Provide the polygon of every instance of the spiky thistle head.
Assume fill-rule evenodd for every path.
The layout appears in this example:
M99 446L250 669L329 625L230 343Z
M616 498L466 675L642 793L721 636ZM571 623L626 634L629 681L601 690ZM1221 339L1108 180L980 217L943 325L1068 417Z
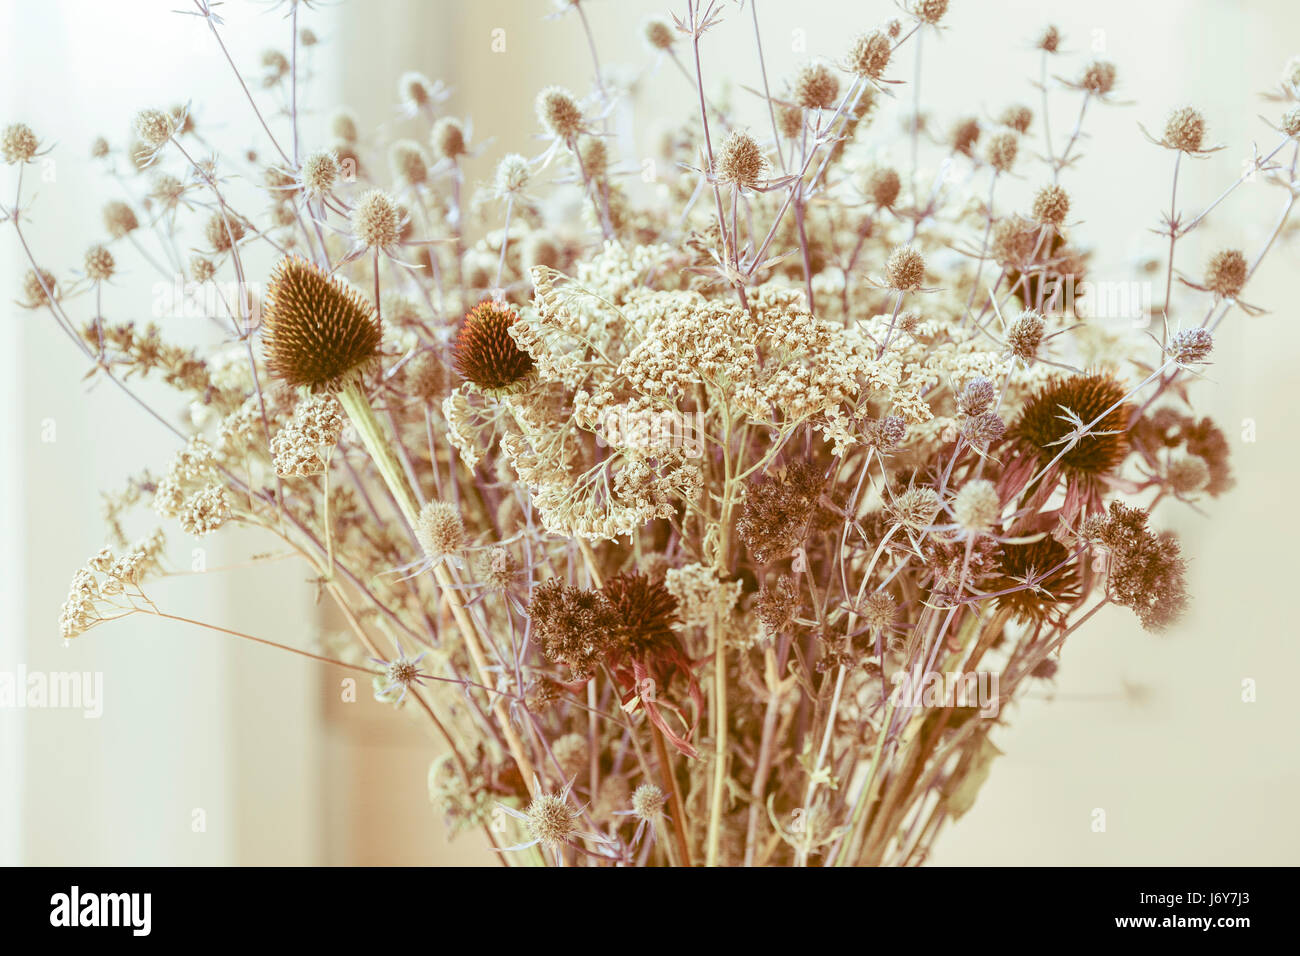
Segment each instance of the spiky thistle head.
M1122 461L1129 449L1125 434L1131 410L1123 401L1126 395L1124 387L1110 375L1099 373L1061 376L1049 382L1028 399L1010 433L1020 449L1037 458L1043 467L1067 447L1071 434L1077 427L1076 420L1086 425L1100 419L1089 431L1066 450L1059 463L1064 470L1088 477L1097 477L1108 473Z
M602 590L613 611L616 635L620 644L635 652L676 644L672 626L677 620L678 601L667 589L662 581L652 580L639 572L616 574L606 582Z
M997 599L997 609L1010 611L1018 620L1035 623L1042 622L1056 609L1063 610L1080 596L1078 562L1069 560L1070 552L1049 534L1039 539L1028 543L1009 543L1003 545L999 557L998 577L984 586L993 591L1008 591Z
M518 319L517 313L507 307L486 300L468 313L457 336L453 354L454 367L462 377L482 389L492 392L512 390L524 382L534 368L533 358L518 345L508 330Z
M359 292L325 273L320 267L298 256L281 258L272 273L263 310L263 342L267 366L272 375L290 386L335 391L378 359L383 333L373 309Z

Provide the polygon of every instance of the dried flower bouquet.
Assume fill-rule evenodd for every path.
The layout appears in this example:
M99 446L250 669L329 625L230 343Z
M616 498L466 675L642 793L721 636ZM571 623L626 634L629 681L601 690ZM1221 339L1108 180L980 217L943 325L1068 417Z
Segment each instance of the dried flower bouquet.
M877 109L915 84L899 66L943 30L948 0L914 0L829 60L750 92L762 121L746 130L730 106L713 102L700 38L726 32L731 56L763 58L757 1L687 0L644 27L648 58L679 72L691 102L661 146L674 173L648 201L629 176L611 120L636 97L598 64L590 96L549 86L535 100L545 144L539 156L504 155L491 183L467 189L470 127L443 112L447 88L413 72L400 80L401 107L424 139L377 143L345 109L332 118L333 142L305 143L299 132L300 50L316 44L306 1L284 3L291 49L263 56L260 85L231 77L268 152L254 157L216 153L188 107L143 109L125 146L92 145L134 197L104 207L105 236L77 269L54 272L23 235L23 170L43 149L25 124L3 130L3 158L16 172L18 198L5 216L30 264L21 304L50 313L97 377L133 395L137 378L164 381L189 408L189 428L172 427L175 408L145 409L177 433L176 457L107 498L110 543L77 572L59 623L65 639L129 614L188 620L153 603L147 589L170 569L161 528L130 544L136 505L199 537L232 525L256 528L306 561L347 630L310 650L218 628L369 676L379 697L427 724L446 750L428 772L432 800L454 829L480 831L508 865L917 865L945 824L969 810L998 750L990 738L1029 682L1052 679L1063 642L1106 605L1124 605L1153 631L1172 623L1188 604L1179 543L1148 523L1157 502L1214 499L1232 486L1224 434L1186 402L1225 317L1259 311L1241 299L1266 253L1292 232L1300 110L1300 59L1290 64L1272 98L1282 100L1273 144L1207 205L1178 192L1179 166L1213 149L1200 111L1176 109L1154 146L1170 152L1174 198L1156 229L1169 243L1149 332L1089 316L1078 291L1090 260L1068 189L1089 110L1113 104L1119 78L1110 62L1072 64L1054 27L1035 38L1038 107L1011 104L995 120L961 116L942 136L914 90L904 132L878 128ZM125 257L218 295L227 344L208 353L173 343L165 327L102 316L98 295ZM1283 211L1259 251L1223 250L1190 279L1178 243L1255 175L1279 183ZM998 188L1015 174L1040 184L1028 209L1000 206ZM598 55L583 1L557 4ZM225 52L217 6L193 0L217 50ZM270 208L256 217L234 197L251 179ZM1069 134L1049 123L1049 94L1079 118ZM893 139L899 162L872 149Z

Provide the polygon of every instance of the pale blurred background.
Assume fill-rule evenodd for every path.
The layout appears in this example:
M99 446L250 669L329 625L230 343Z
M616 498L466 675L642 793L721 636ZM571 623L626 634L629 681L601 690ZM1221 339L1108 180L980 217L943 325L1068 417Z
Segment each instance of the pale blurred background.
M411 723L371 700L338 704L338 674L264 648L140 617L90 632L64 648L55 621L73 571L102 545L100 495L146 465L158 469L175 447L169 434L104 383L87 389L79 356L46 315L4 308L12 348L0 354L0 491L8 529L0 544L0 669L103 671L103 718L62 710L0 710L0 862L11 864L408 864L493 862L473 835L448 845L426 795L426 772L436 745ZM1255 319L1235 312L1216 341L1215 363L1194 399L1229 435L1238 487L1201 516L1175 506L1155 522L1178 529L1191 560L1192 619L1165 637L1142 633L1126 610L1102 615L1067 647L1055 688L1023 703L994 740L1003 751L974 809L939 840L936 864L1286 864L1300 859L1293 795L1300 785L1289 677L1300 671L1290 547L1300 529L1284 494L1297 468L1295 363L1300 337L1293 302L1300 250L1277 248L1244 297L1273 311ZM1119 65L1119 97L1135 103L1089 110L1084 162L1065 175L1098 278L1130 279L1135 259L1160 247L1149 231L1168 202L1171 155L1144 141L1136 123L1158 131L1171 107L1199 105L1222 152L1183 166L1180 207L1196 210L1239 175L1254 143L1271 149L1277 105L1262 101L1300 37L1300 8L1291 0L1098 0L953 0L944 37L926 39L923 104L942 126L963 114L991 115L1015 100L1038 107L1031 36L1052 21L1068 39L1060 70L1072 76L1092 50ZM191 100L206 137L228 150L265 149L220 52L185 0L59 0L38 5L0 3L5 75L0 125L23 120L55 147L52 181L39 182L26 233L43 264L64 273L103 232L98 209L122 189L88 159L88 142L101 133L119 146L136 109ZM315 4L300 20L319 34L303 130L306 149L321 144L323 110L345 104L361 114L363 132L394 124L397 76L414 68L451 85L450 113L473 116L475 140L488 143L469 176L482 181L504 151L537 152L532 97L551 82L586 92L594 75L579 21L540 0L360 0ZM305 646L320 628L305 569L283 565L170 580L152 596L175 612ZM888 0L758 0L769 71L776 86L809 56L839 57L851 36L895 14ZM640 75L640 94L663 116L691 110L690 89L670 63L653 70L639 28L647 14L683 11L684 1L585 0L603 66ZM761 132L766 120L742 85L760 86L749 12L725 4L728 20L705 40L706 82ZM1179 264L1193 275L1220 244L1257 250L1281 200L1278 188L1250 183L1179 248ZM220 7L232 56L252 76L264 48L288 49L287 5L234 0ZM151 275L123 252L129 271L104 300L107 316L147 318ZM0 300L13 300L24 268L11 227L0 228ZM220 537L205 540L209 568L237 559L261 543ZM887 106L870 133L902 157L896 110ZM1054 134L1072 125L1077 99L1053 92ZM652 154L656 125L620 126L642 156ZM172 559L183 565L194 542L171 528ZM911 78L911 46L890 75ZM12 167L2 167L0 193L11 203ZM1257 682L1257 702L1241 701L1245 679ZM1106 832L1093 832L1094 809L1106 811ZM194 810L205 812L206 831L193 832ZM1258 440L1240 440L1249 419Z

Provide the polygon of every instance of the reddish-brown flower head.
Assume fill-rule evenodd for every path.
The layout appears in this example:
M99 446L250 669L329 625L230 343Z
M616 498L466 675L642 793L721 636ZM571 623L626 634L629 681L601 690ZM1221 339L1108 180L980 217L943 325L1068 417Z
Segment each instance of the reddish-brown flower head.
M457 337L453 354L455 368L462 377L483 389L493 391L508 389L518 384L534 370L533 358L518 345L508 331L518 318L516 311L486 300L467 314Z

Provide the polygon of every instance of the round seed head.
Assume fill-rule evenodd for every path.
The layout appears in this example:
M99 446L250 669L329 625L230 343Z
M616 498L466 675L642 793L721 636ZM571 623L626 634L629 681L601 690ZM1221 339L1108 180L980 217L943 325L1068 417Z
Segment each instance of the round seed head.
M353 235L367 248L384 248L397 244L401 239L402 217L398 204L391 195L381 189L373 189L363 194L352 213L351 220Z
M1042 224L1057 226L1062 224L1069 212L1070 206L1069 196L1063 188L1055 184L1049 184L1041 188L1035 197L1032 209L1032 216L1034 220Z
M302 180L305 190L312 195L322 195L332 190L340 174L338 155L332 150L318 150L309 154L303 162L302 173Z
M431 133L431 143L438 154L447 159L455 159L468 153L464 125L458 120L452 117L444 117L435 124Z
M736 129L731 132L723 145L718 158L717 178L721 182L727 182L743 188L752 188L760 182L767 170L767 161L754 138L747 131Z
M906 292L920 290L925 276L925 260L922 254L909 246L904 246L896 249L887 260L885 271L886 286L893 290Z
M889 507L890 513L894 520L909 528L921 529L931 525L941 506L940 498L932 488L922 486L909 488L897 496Z
M1116 77L1116 68L1114 64L1107 61L1094 60L1086 67L1079 83L1086 90L1096 95L1103 96L1113 89Z
M1035 360L1044 336L1045 324L1042 315L1034 309L1025 309L1010 325L1007 335L1007 345L1012 355L1028 364Z
M1175 149L1186 152L1196 152L1201 148L1204 138L1206 126L1203 114L1191 107L1183 107L1172 111L1166 124L1164 136L1165 143Z
M975 143L980 139L981 130L978 120L972 117L968 117L959 121L954 127L951 134L951 145L954 151L967 155L970 155Z
M57 298L58 292L55 277L49 271L37 268L26 270L23 281L23 300L22 304L28 308L38 308L49 303L51 293Z
M787 140L791 140L799 137L803 129L804 121L803 111L796 106L780 106L777 111L778 127L781 136Z
M429 499L421 509L415 524L415 532L417 540L425 554L430 560L437 560L460 551L466 544L466 532L459 511L450 503Z
M109 144L105 138L101 136L94 139L91 144L90 153L91 157L97 159L101 159L108 156L110 149Z
M834 107L839 93L839 81L834 72L825 63L812 63L803 67L797 76L795 84L795 103L806 109L829 109Z
M964 423L962 431L965 438L974 446L978 448L985 448L1003 437L1006 430L1006 424L999 415L992 411L988 411L968 418Z
M530 167L526 158L518 154L509 154L502 159L497 167L494 180L496 193L501 197L520 194L527 187L530 177Z
M578 733L569 733L558 738L551 745L551 751L565 779L573 779L588 767L588 740L585 735Z
M519 317L514 311L487 300L467 314L457 336L453 354L453 362L457 372L466 380L487 391L508 390L520 384L534 370L533 358L518 345L508 330Z
M949 0L913 0L911 11L918 20L930 24L937 24L944 16L948 10Z
M641 820L654 821L661 817L667 802L667 796L661 788L654 784L646 783L637 787L632 796L631 803L634 814Z
M1018 153L1019 137L1015 132L1002 132L993 136L988 145L986 155L991 166L999 172L1007 172L1011 170Z
M1030 108L1019 103L1006 108L999 118L999 122L1022 134L1026 133L1032 122L1033 114Z
M552 847L564 844L576 832L575 814L565 797L553 794L540 794L530 804L525 812L525 824L531 836L546 845Z
M552 86L542 90L537 97L536 112L541 125L551 134L567 142L577 135L583 127L583 117L581 109L576 100L570 92L558 86Z
M415 110L423 109L432 106L434 99L434 86L428 78L419 72L411 71L403 74L399 79L399 96L404 104L409 108Z
M426 350L419 353L410 360L405 367L405 380L408 384L410 393L422 399L427 403L431 403L445 395L448 390L448 376L446 366L433 350Z
M382 331L371 306L359 292L325 273L319 266L293 255L280 260L273 271L263 310L263 339L266 364L272 376L294 387L333 391L378 358L382 339Z
M202 256L192 256L190 265L192 278L197 282L201 284L209 281L214 277L216 269L215 265L209 258Z
M1033 254L1039 228L1032 222L1018 215L1015 215L998 220L993 227L990 244L990 248L993 259L1000 265L1009 267L1024 265Z
M114 259L110 251L103 245L97 244L88 249L85 256L84 267L87 276L94 281L103 281L111 278L115 269Z
M958 525L964 530L973 534L980 534L986 532L998 521L1001 511L1001 506L996 489L992 482L986 479L974 479L966 483L958 492L953 503L953 511Z
M1207 359L1213 349L1213 335L1207 328L1194 327L1176 332L1170 338L1168 353L1174 361L1181 365L1200 363Z
M1291 137L1296 139L1300 139L1300 106L1296 106L1284 114L1281 120L1281 127L1286 134Z
M901 190L901 180L896 170L891 167L880 167L872 170L867 177L866 192L876 204L882 208L891 208L897 200Z
M235 218L226 216L219 212L214 212L205 225L204 234L210 248L217 253L222 253L230 250L233 244L237 243L243 238L245 233L242 222Z
M977 377L969 382L958 395L956 402L958 410L962 415L973 416L984 413L991 407L997 396L997 389L993 382L983 377Z
M408 185L416 186L426 184L429 174L428 165L423 152L417 143L409 140L399 140L391 145L389 153L390 164L396 177Z
M1055 25L1048 25L1040 33L1036 42L1036 47L1049 53L1055 53L1058 51L1061 39L1061 35L1058 29Z
M135 213L125 202L118 200L111 200L104 206L103 215L105 226L110 236L115 239L121 238L138 228L139 223Z
M333 136L344 143L353 144L358 141L358 130L356 116L349 110L341 108L333 113L330 123L330 128Z
M896 612L896 605L892 594L886 591L879 591L869 595L859 613L870 632L875 633L888 631L892 626Z
M0 150L7 164L25 163L31 160L39 149L39 143L33 131L24 123L8 125L0 136Z
M1179 494L1190 494L1204 489L1210 480L1210 471L1204 459L1196 455L1185 455L1177 458L1170 462L1166 471L1166 479L1173 490Z
M676 38L674 29L668 21L658 16L647 21L644 34L647 44L653 49L666 51L672 48Z
M849 52L848 61L849 68L858 75L872 79L878 79L887 66L892 52L892 43L887 35L879 31L858 36Z
M160 146L169 140L175 130L175 124L172 116L165 111L154 109L146 109L137 113L133 121L133 128L141 141L148 146L155 148Z
M1212 257L1207 267L1205 286L1223 298L1235 298L1245 284L1248 270L1248 263L1243 253L1234 249L1227 249L1219 252Z

